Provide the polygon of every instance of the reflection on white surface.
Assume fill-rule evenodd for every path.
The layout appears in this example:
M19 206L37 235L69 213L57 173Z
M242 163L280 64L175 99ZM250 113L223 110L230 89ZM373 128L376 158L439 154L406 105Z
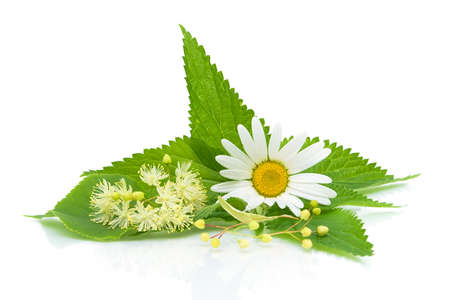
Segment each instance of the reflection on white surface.
M88 294L93 297L121 298L196 299L272 299L302 297L334 298L339 290L351 299L378 299L386 296L401 297L406 289L413 289L416 295L428 295L430 290L422 285L424 271L430 271L442 263L439 254L445 252L445 246L433 250L437 255L431 255L427 243L416 243L419 237L427 237L431 240L438 241L437 232L421 225L416 221L423 217L421 201L408 201L409 208L393 209L355 209L365 223L369 240L374 243L375 257L350 259L316 251L305 251L298 245L284 240L274 239L269 245L252 240L249 249L240 249L232 235L225 235L220 247L216 250L200 240L198 234L188 232L174 235L155 234L132 240L109 242L98 242L87 240L67 231L58 220L38 221L21 217L11 219L9 226L18 230L6 232L15 239L6 248L7 254L2 256L12 268L7 269L10 278L17 282L25 282L28 288L15 290L18 296L43 295L55 290L54 299L64 295L65 299L81 299ZM389 190L374 197L379 200L393 200ZM426 191L412 191L420 200ZM446 277L438 277L435 286ZM404 198L408 199L408 191L404 190ZM399 205L402 199L396 199Z
M359 269L363 263L322 253L304 250L298 245L285 241L274 239L272 243L265 244L252 240L250 248L241 250L231 235L225 235L219 248L214 249L199 239L198 234L183 234L170 238L158 237L134 241L100 242L86 241L63 235L52 227L43 226L51 245L69 252L89 251L89 260L95 262L95 268L99 273L120 274L133 278L137 277L146 282L151 289L164 291L167 295L175 296L182 293L185 299L199 299L207 295L214 295L215 299L245 299L257 295L261 297L273 297L282 293L301 289L307 283L333 276L332 272L324 275L320 272L330 260L352 265ZM169 285L171 290L166 290Z

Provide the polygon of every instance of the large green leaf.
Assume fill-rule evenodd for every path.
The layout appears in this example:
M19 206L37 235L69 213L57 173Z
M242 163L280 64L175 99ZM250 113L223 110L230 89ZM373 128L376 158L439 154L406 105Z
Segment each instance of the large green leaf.
M359 256L368 256L373 254L372 249L373 245L367 241L367 236L361 220L351 211L342 209L334 209L325 212L319 216L315 216L308 225L308 227L314 230L319 225L324 225L329 228L329 232L326 236L320 237L316 235L312 235L310 238L313 242L315 248L335 253L348 254ZM278 219L267 223L266 224L266 228L268 228L270 232L278 232L286 229L295 222L289 219ZM301 224L293 228L295 229L299 229Z
M160 148L146 149L141 153L133 154L131 158L126 158L121 161L117 161L106 167L100 170L93 170L83 173L83 175L96 174L117 174L131 177L138 180L138 171L143 164L156 164L161 163L164 154L169 154L172 158L171 171L173 172L177 165L177 162L182 162L191 161L193 169L199 172L204 184L208 189L208 199L211 202L216 200L217 194L209 190L209 187L214 184L225 180L217 171L221 167L213 160L216 154L214 149L203 143L202 141L184 136L183 138L177 138L173 141L169 142L169 145L164 145Z
M375 207L381 207L392 208L396 207L392 203L382 202L377 201L370 198L365 195L344 186L344 185L332 184L327 185L334 190L337 194L336 198L331 199L331 206L324 206L324 208L331 208L343 206L354 206Z
M228 80L225 80L222 72L218 71L216 65L210 63L210 57L206 54L204 49L190 33L180 26L184 37L184 57L187 87L189 92L190 106L191 136L202 140L209 145L217 149L222 149L221 142L221 138L226 138L236 145L241 146L240 140L237 131L237 125L241 124L250 129L252 117L254 116L254 112L246 107L233 88L230 87ZM267 134L268 129L267 126L265 129Z
M66 197L56 204L55 208L44 215L32 216L31 217L39 218L52 217L58 217L67 229L80 235L91 239L100 240L117 240L127 233L127 231L118 228L112 229L106 226L92 222L89 215L92 211L89 205L91 193L97 183L104 179L110 182L114 182L118 181L122 178L125 178L126 182L135 189L138 189L136 181L128 177L113 175L106 175L92 174L83 179Z
M375 163L369 163L369 160L362 157L358 153L352 152L351 148L345 148L329 141L325 140L324 142L326 146L332 150L331 154L324 160L305 171L306 172L310 172L324 174L332 178L335 185L342 185L349 188L356 189L385 184L410 179L416 177L417 175L410 176L403 178L396 178L392 175L387 174L387 170L382 168ZM317 137L315 138L308 138L303 147L304 148L320 140Z

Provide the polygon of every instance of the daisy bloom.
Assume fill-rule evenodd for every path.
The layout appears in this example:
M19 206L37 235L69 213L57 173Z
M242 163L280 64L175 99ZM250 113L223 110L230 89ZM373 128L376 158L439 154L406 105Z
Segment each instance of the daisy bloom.
M271 206L276 202L280 208L288 207L296 216L300 215L300 210L304 205L301 199L314 200L323 205L330 205L330 199L336 197L336 191L320 184L327 184L332 182L331 178L321 174L301 172L315 165L327 157L331 152L321 141L313 144L300 151L306 139L305 135L296 136L281 148L281 129L279 125L275 126L271 135L268 145L261 122L256 118L252 119L252 136L243 125L238 125L237 130L245 152L226 139L222 139L222 144L229 155L216 155L216 161L227 169L220 171L221 176L232 180L211 186L211 190L220 193L227 193L222 197L226 199L232 197L240 198L247 202L246 210L253 209L263 203Z

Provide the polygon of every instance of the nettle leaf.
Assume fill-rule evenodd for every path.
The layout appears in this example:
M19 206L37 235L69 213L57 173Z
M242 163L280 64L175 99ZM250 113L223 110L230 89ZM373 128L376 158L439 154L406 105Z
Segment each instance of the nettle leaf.
M106 175L94 174L88 176L81 181L66 197L56 204L55 208L44 215L32 216L33 217L41 218L50 217L58 217L67 229L87 238L98 240L116 240L128 233L134 233L134 230L122 230L118 228L112 229L106 226L92 222L89 215L93 212L89 206L90 197L94 187L99 182L104 179L110 182L114 182L118 181L122 178L135 189L138 189L136 181L128 177L116 175Z
M218 71L216 65L210 63L210 58L206 53L204 49L190 33L180 26L184 37L183 41L184 45L184 57L187 87L189 92L190 104L191 137L201 139L207 144L216 149L222 149L221 139L226 138L239 147L241 147L241 143L237 131L237 125L241 124L250 129L254 112L246 107L236 91L230 87L228 80L225 80L222 72ZM266 135L269 127L265 127ZM263 126L265 120L261 119Z
M351 148L345 148L329 141L325 139L324 144L333 151L331 153L326 159L306 170L303 172L308 172L324 174L332 178L334 184L343 186L354 189L358 189L367 187L374 186L410 179L419 176L417 175L410 176L403 178L396 178L392 175L388 175L386 169L383 169L375 163L369 163L369 160L362 157L357 153L352 152ZM319 138L308 138L302 148L305 148L314 143L319 141Z
M164 145L160 148L146 149L141 153L134 154L129 158L125 158L121 161L113 162L111 165L99 170L94 170L88 171L82 174L83 176L91 174L117 174L127 176L138 181L138 171L143 164L157 164L161 163L164 154L169 154L173 160L170 166L171 172L174 172L178 162L182 162L191 161L193 169L199 172L205 186L208 190L208 196L209 202L215 201L218 194L209 190L210 186L217 183L225 180L217 170L221 168L213 162L216 151L197 139L192 139L185 136L182 138L176 138L175 141L170 141L168 145Z
M308 227L314 230L318 225L324 225L329 228L329 232L326 236L320 237L314 234L310 238L313 242L314 248L338 254L349 254L357 256L368 256L373 255L372 244L367 241L367 236L363 227L363 223L352 211L341 209L333 209L322 213L321 215L313 217ZM266 223L266 230L273 232L281 231L286 229L296 221L288 219L277 219ZM301 225L297 225L294 229L300 229Z
M393 203L381 202L377 201L369 198L365 195L346 187L342 185L333 184L326 185L333 189L337 194L336 198L331 199L331 206L323 206L323 208L331 208L343 206L354 206L375 207L379 207L392 208L399 207L392 204Z

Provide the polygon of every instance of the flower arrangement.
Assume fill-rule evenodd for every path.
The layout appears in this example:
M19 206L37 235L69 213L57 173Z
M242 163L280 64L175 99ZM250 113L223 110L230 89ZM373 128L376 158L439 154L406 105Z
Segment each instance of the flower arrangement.
M419 175L396 178L380 167L346 148L330 141L304 135L283 138L280 125L267 126L264 119L256 117L253 111L246 107L235 91L206 54L204 48L182 27L186 78L190 101L191 135L178 138L159 148L147 149L101 169L84 172L82 181L47 214L32 216L39 219L53 217L59 218L66 228L85 237L97 240L116 240L147 232L165 231L171 233L187 230L206 230L200 234L200 239L211 244L213 248L219 247L221 239L227 232L237 236L240 248L249 248L251 238L268 244L275 237L285 237L297 242L305 249L314 248L338 254L365 256L373 254L372 244L367 241L362 221L347 206L393 208L394 204L375 201L368 196L372 188L413 178Z

